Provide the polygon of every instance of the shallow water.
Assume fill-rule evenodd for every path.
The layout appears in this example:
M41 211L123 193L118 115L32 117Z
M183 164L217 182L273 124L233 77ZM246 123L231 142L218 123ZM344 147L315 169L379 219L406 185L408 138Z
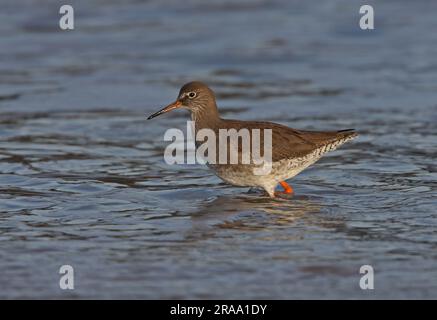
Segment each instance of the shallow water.
M330 1L326 4L292 1L194 2L84 1L71 1L76 10L76 30L64 33L57 29L59 5L57 1L3 1L0 13L0 298L437 298L437 138L437 36L436 1L387 1L375 3L376 29L370 33L358 29L360 1ZM324 130L356 128L361 136L329 155L290 181L296 192L295 198L271 200L261 193L225 185L202 165L169 166L163 161L164 131L172 127L184 129L189 115L180 110L147 122L144 117L174 99L182 83L199 78L215 88L224 118L270 120L297 128ZM60 265L71 264L75 271L75 290L65 292L58 287ZM368 263L375 269L375 290L361 290L359 268Z

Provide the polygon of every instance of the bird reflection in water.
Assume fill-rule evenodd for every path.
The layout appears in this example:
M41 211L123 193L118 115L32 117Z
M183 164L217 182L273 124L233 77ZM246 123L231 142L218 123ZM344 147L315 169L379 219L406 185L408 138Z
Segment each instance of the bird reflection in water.
M292 226L297 221L302 218L309 215L320 212L322 206L315 200L313 200L306 196L301 196L295 195L292 200L279 198L272 199L267 196L261 197L257 194L250 191L237 197L234 195L221 195L204 204L199 210L192 214L191 217L194 229L202 233L222 229L236 229L244 231L257 230L265 230Z

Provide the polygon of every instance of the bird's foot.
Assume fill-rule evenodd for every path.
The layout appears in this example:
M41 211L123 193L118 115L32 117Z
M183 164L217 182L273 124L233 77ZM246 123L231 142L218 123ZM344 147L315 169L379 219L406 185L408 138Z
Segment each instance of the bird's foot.
M293 188L284 181L281 181L280 184L284 190L285 191L277 191L273 194L276 196L283 197L281 196L286 196L288 197L293 195L294 193L294 192Z

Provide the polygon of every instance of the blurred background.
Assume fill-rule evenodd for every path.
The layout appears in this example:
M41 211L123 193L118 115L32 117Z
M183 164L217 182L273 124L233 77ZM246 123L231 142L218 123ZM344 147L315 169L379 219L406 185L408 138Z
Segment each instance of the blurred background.
M0 16L0 298L279 298L437 298L437 170L437 25L435 1L365 1L338 0L324 1L142 1L100 0L69 1L75 11L75 30L62 32L59 27L61 1L2 0ZM216 91L222 117L274 121L299 129L330 130L356 128L361 135L292 180L296 195L292 200L272 200L259 193L225 185L203 165L167 166L163 159L165 129L176 127L185 130L189 114L181 110L147 122L144 117L175 99L181 85L190 80L203 80ZM75 290L66 291L59 289L59 266L70 263L75 269ZM359 7L364 4L374 5L376 29L364 31L359 28ZM361 290L359 268L366 263L375 269L375 290Z

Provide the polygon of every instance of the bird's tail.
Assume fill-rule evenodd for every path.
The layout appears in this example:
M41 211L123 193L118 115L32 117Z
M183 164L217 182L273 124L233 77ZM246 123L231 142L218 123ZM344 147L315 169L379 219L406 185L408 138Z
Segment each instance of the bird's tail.
M349 140L354 138L359 135L358 134L355 130L356 129L343 129L345 130L341 130L337 131L337 132L339 139L340 140L344 139Z
M343 130L337 131L336 134L335 138L325 144L321 149L322 153L332 151L336 149L341 145L348 141L353 139L358 135L356 131L353 129L345 129Z

